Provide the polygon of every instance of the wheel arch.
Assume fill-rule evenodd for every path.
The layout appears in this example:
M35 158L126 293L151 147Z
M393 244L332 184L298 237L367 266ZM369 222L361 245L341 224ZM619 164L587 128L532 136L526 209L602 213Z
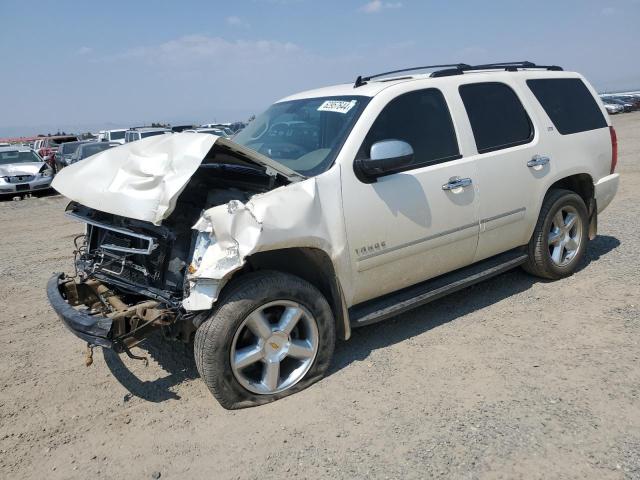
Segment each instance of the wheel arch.
M563 189L572 191L581 197L586 205L589 217L589 238L594 239L597 233L597 209L595 197L595 190L593 178L589 173L578 173L566 176L554 182L547 190L545 197L552 189Z
M580 196L588 207L590 202L594 197L595 191L593 179L591 175L587 173L579 173L564 177L558 180L551 185L548 190L560 188L573 191Z
M342 289L332 261L328 254L321 249L309 247L292 247L280 249L258 252L246 257L244 268L234 274L229 281L233 281L234 277L250 271L265 270L273 270L291 274L303 279L315 286L326 298L334 315L337 337L346 341L350 336L351 332L347 310Z

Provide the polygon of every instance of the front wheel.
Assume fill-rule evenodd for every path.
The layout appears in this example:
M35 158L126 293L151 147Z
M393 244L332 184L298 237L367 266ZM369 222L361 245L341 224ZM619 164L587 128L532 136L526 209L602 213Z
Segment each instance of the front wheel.
M198 371L209 389L224 408L233 409L264 404L304 389L322 377L329 366L335 343L335 324L329 304L319 291L309 283L295 276L278 272L266 271L246 274L228 286L216 309L196 332L194 351Z
M547 194L542 206L538 221L528 247L529 257L523 268L530 273L543 278L552 279L559 279L573 274L579 265L587 246L589 222L587 209L583 200L580 196L571 191L558 189L554 189Z

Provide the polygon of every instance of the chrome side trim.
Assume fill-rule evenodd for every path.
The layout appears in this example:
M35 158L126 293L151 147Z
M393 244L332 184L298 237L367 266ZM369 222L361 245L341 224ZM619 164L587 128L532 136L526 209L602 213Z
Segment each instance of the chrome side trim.
M149 236L144 235L133 232L126 229L114 227L103 223L94 221L72 212L65 212L69 217L87 224L139 239L147 242L148 244L147 248L145 249L122 247L110 244L105 244L101 245L101 248L108 250L134 254L150 255L153 250L158 246L154 238Z
M492 217L489 217L481 220L480 223L482 225L498 219L526 211L526 207L522 207L511 211L499 214Z
M525 206L520 208L480 220L479 224L474 222L429 236L420 238L415 240L380 251L371 253L357 258L358 262L366 260L412 246L432 240L464 230L480 226L481 230L490 222L526 211Z
M478 223L475 222L458 227L432 235L411 241L403 244L388 248L384 250L359 257L357 260L361 261L376 257L385 254L393 252L398 250L416 245L425 242L470 228L474 228L478 227Z

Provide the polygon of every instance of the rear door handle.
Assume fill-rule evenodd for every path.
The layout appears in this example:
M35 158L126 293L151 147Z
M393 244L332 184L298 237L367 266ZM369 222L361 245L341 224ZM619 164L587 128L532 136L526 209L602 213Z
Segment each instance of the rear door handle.
M442 185L442 189L446 191L453 190L470 186L472 182L471 178L463 178L455 177L450 179L448 183Z
M527 166L531 168L539 166L543 166L548 164L550 161L550 157L546 156L539 155L535 155L532 159L527 162Z

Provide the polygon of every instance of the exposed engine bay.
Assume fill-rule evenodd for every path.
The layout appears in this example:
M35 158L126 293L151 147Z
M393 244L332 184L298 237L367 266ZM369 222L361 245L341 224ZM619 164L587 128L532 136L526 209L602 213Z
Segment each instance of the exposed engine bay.
M188 341L195 328L192 320L197 315L182 308L182 299L189 295L189 283L187 277L199 233L192 228L206 209L236 200L245 203L256 193L266 192L289 182L279 175L267 174L264 168L245 162L223 147L213 147L204 159L179 196L174 210L160 225L104 212L72 201L66 209L67 215L86 224L85 233L75 238L74 260L76 275L61 280L60 289L69 304L75 307L86 308L85 313L104 316L112 320L110 332L113 348L130 353L128 349L144 338L152 328L161 327L166 335Z

